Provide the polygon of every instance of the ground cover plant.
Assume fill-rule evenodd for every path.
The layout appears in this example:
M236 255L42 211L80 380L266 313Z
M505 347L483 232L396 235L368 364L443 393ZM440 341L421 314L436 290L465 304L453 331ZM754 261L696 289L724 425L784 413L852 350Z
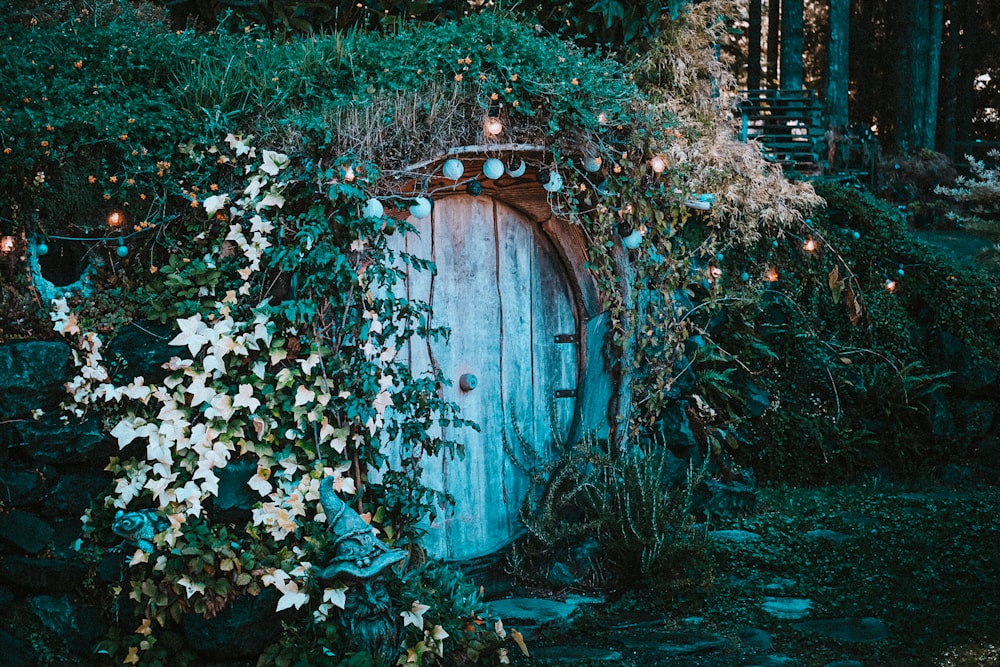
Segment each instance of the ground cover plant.
M81 244L94 272L66 294L11 264L14 287L3 294L27 314L6 336L42 336L42 321L73 346L78 375L68 384L67 420L98 413L121 451L107 466L116 482L84 517L83 558L94 568L121 543L111 529L118 511L154 510L163 522L153 538L128 548L122 580L92 592L124 612L97 652L120 664L193 664L197 658L182 644L179 628L186 613L213 617L241 596L271 595L287 629L264 656L275 663L356 664L377 659L328 619L353 602L350 587L313 576L332 550L318 498L320 480L327 477L393 547L409 551L415 567L389 590L402 662L505 662L512 637L484 617L481 600L452 573L421 567L420 521L441 508L440 497L419 482L419 459L462 447L433 435L435 426L465 424L436 391L440 376L413 376L396 354L408 337L445 335L426 326L427 305L402 298L396 261L433 271L427 259L391 250L387 237L407 230L405 208L419 202L397 182L410 164L456 145L491 144L491 119L501 122L506 141L544 145L548 171L563 174L552 198L553 210L586 227L592 267L608 294L618 348L633 348L635 288L675 293L693 283L707 295L718 287L705 261L720 242L744 243L803 216L799 209L819 202L808 187L789 184L751 148L733 143L715 120L712 93L725 73L711 55L712 38L725 29L718 12L705 7L638 70L645 93L623 67L497 14L384 36L356 33L277 40L251 26L204 31L169 29L150 8L105 4L35 16L29 13L6 25L6 39L24 45L21 53L3 52L10 68L25 71L4 97L2 206L15 258L44 257L48 244ZM138 377L104 346L123 324L148 318L167 327L168 358L162 368ZM212 509L224 473L245 466L257 502L248 521L219 520ZM646 312L655 350L674 347L694 331L695 321L676 314L663 321ZM685 200L716 189L716 213L694 219ZM639 282L620 272L626 235L639 235L644 247L630 258ZM744 178L748 167L758 175L750 195L725 185ZM665 382L677 357L665 354L650 377ZM407 453L390 469L382 445L393 440ZM649 403L623 431L635 431L658 407ZM670 69L672 58L686 58L684 71ZM690 104L673 99L670 89L683 90Z
M589 488L582 526L600 525L612 582L639 578L674 601L699 597L675 583L708 585L691 501L696 481L716 474L731 482L735 461L773 479L819 480L945 460L956 450L925 420L946 377L922 363L909 314L931 304L935 314L919 320L926 336L947 332L991 362L988 333L973 323L992 316L995 288L906 244L900 216L853 190L826 189L826 210L810 184L791 182L730 131L732 78L713 54L732 4L717 1L679 15L638 64L626 66L498 13L382 34L355 32L275 37L260 27L227 20L215 29L173 28L153 9L112 3L20 16L4 25L3 70L21 72L1 94L0 212L15 247L3 261L4 339L57 337L74 345L78 376L70 383L67 419L98 413L121 452L107 465L116 482L86 515L82 557L93 569L122 542L110 529L118 510L155 509L168 521L149 549L129 548L122 579L89 593L128 612L98 649L113 664L195 664L178 631L185 613L213 617L241 596L269 596L286 627L263 659L278 664L363 664L376 660L333 623L356 591L314 575L333 550L317 498L325 476L391 546L409 551L412 565L389 586L399 661L421 664L502 663L520 652L514 637L488 617L479 592L452 569L422 561L421 521L447 505L418 479L422 458L462 448L435 435L437 426L466 423L438 393L442 377L413 375L396 353L408 338L448 335L427 325L428 305L404 298L399 263L433 272L429 259L398 252L390 242L423 192L413 166L462 145L543 145L540 167L561 177L549 204L586 233L590 267L605 293L612 331L609 355L634 395L611 440L568 451L547 479ZM160 324L168 354L163 368L139 378L105 344L128 322ZM24 264L56 244L77 244L94 270L81 290L48 289ZM662 414L680 405L689 409L697 450L687 475L669 477ZM243 465L256 505L247 520L221 521L212 512L222 473ZM533 524L545 548L556 546L557 512ZM551 486L542 496L563 510L582 497ZM400 441L406 454L390 468L384 443Z

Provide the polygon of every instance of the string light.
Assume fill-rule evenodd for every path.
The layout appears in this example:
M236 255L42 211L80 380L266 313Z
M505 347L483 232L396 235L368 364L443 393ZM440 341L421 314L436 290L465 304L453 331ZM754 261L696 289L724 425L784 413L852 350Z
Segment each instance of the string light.
M769 267L764 279L766 282L773 283L779 281L779 275L774 267Z
M107 218L107 222L108 226L114 229L120 228L123 224L125 220L125 215L121 211L115 210L110 213Z
M483 129L486 136L489 137L497 136L503 132L503 124L501 120L494 116L489 116L484 120Z
M816 251L817 247L816 241L810 236L803 244L803 249L807 252L811 253Z
M11 235L5 235L0 238L0 253L7 254L13 251L15 246L15 237Z
M12 252L15 248L16 241L14 225L13 221L4 218L0 218L0 253L7 254Z
M891 293L895 291L897 287L897 282L887 277L884 284L887 291Z
M659 174L663 172L666 168L666 161L659 154L650 159L649 164L653 172Z

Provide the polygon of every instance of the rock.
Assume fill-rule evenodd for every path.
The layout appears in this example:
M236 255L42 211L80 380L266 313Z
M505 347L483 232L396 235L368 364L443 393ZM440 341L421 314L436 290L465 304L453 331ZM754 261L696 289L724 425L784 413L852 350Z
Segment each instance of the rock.
M44 469L13 464L8 464L0 468L0 506L14 507L30 505L40 501L47 491L46 473Z
M577 645L556 645L534 648L530 648L532 658L544 660L550 663L579 665L594 662L608 662L620 664L623 659L622 653L610 648L581 646Z
M11 545L28 554L37 554L47 547L50 543L54 533L53 528L45 521L33 514L17 509L0 513L0 541Z
M81 656L90 656L94 645L107 635L108 625L97 608L85 604L76 597L68 595L43 595L29 599L25 607L47 628L64 640L71 651Z
M55 532L51 541L52 553L59 557L72 559L77 552L82 538L82 524L78 516L54 518L51 523Z
M794 580L786 578L778 578L764 586L764 590L771 591L781 591L794 586L797 582Z
M13 343L0 344L0 392L0 420L29 417L33 410L55 408L65 396L64 383L69 380L73 372L70 347L61 341L26 341Z
M647 651L654 652L664 657L674 657L712 652L728 648L730 641L724 638L700 632L657 632L653 631L639 640L638 645Z
M832 530L823 529L809 530L805 533L805 537L812 540L820 540L838 543L845 542L853 539L852 536L837 532Z
M30 644L15 637L4 630L0 628L0 653L5 667L34 667L39 664L36 656Z
M282 627L280 617L274 612L277 601L277 592L267 588L257 597L245 595L235 598L216 617L209 619L194 613L186 613L182 619L183 630L189 645L203 657L218 660L231 660L256 656L281 636Z
M729 529L727 530L717 530L708 532L708 536L714 540L741 544L757 542L762 538L759 534L748 531L736 529Z
M169 374L162 366L177 354L177 349L167 344L176 334L172 326L149 321L140 324L133 322L117 331L115 337L109 341L104 352L106 357L116 357L121 363L116 369L115 378L127 383L139 376L143 376L146 386L160 382Z
M820 634L845 642L862 643L879 641L888 638L888 628L880 619L869 617L863 618L846 618L818 619L806 621L793 625L793 628L799 631Z
M765 651L770 651L773 647L773 639L770 633L764 630L756 628L746 628L741 630L738 634L740 642L744 648Z
M101 433L100 424L97 418L91 418L81 422L70 421L64 424L57 414L50 413L37 420L20 421L16 426L16 440L14 444L20 451L21 456L30 457L31 461L57 465L73 464L83 462L106 462L109 457L118 454L118 447Z
M557 561L553 563L549 570L546 578L548 582L557 586L562 586L567 587L572 586L578 583L577 578L572 573L566 564Z
M230 462L224 467L215 471L219 479L219 492L217 497L211 499L208 509L210 517L215 521L223 523L244 523L250 520L254 504L260 500L260 495L248 486L247 482L256 474L257 468L256 463L249 460L235 460Z
M82 474L69 473L61 475L55 486L46 497L44 502L39 508L40 513L47 516L61 515L79 517L92 504L95 499L103 498L112 486L113 477L109 474Z
M803 664L796 659L780 654L774 654L754 658L749 662L742 663L741 667L798 667Z
M762 608L765 612L779 619L800 619L808 616L813 606L811 600L800 598L774 597L765 597Z
M679 458L674 475L677 479L670 480L679 483L686 480L688 466L686 462L692 459L697 459L699 450L697 441L693 433L687 411L688 401L680 400L672 403L661 412L654 427L665 446Z
M46 593L72 591L82 585L86 574L86 568L77 562L64 559L45 559L22 556L5 556L0 559L0 582L15 590L36 593Z
M736 517L752 515L755 510L757 498L756 493L756 485L752 475L748 473L746 479L727 482L711 479L707 480L699 487L696 497L696 510L701 512L710 517Z
M518 628L524 632L524 626L533 627L538 627L552 623L566 622L573 616L579 605L559 601L540 598L527 598L521 597L493 601L488 604L492 614L503 620L505 626Z

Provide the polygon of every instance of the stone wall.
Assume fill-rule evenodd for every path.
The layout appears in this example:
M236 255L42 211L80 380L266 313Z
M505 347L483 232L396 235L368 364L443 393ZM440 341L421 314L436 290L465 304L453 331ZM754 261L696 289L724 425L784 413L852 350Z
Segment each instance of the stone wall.
M0 653L6 666L64 664L75 659L81 664L92 664L94 645L107 634L108 620L95 597L91 572L81 563L76 549L81 531L81 516L93 498L103 495L111 479L103 469L114 447L100 433L99 424L94 419L65 424L59 417L58 405L65 396L64 384L73 373L71 350L62 342L31 341L0 345L0 609L4 610L0 624Z
M74 375L71 349L61 341L0 343L0 612L0 663L7 667L103 664L97 648L114 622L120 624L123 632L132 632L139 623L124 597L114 600L110 591L126 574L120 555L112 554L95 566L84 565L80 556L81 516L94 500L106 496L113 480L104 470L110 456L118 454L117 445L103 433L98 418L64 421L58 404L66 397L64 384ZM256 666L257 656L280 636L281 622L275 610L276 592L268 588L257 598L237 599L214 619L187 613L181 625L188 645L199 657L198 664L231 667ZM130 327L118 335L108 353L116 356L118 372L142 373L141 369L156 369L168 356L166 330ZM216 514L235 513L245 521L251 499L244 491L248 472L233 464L220 483L220 495L211 508Z

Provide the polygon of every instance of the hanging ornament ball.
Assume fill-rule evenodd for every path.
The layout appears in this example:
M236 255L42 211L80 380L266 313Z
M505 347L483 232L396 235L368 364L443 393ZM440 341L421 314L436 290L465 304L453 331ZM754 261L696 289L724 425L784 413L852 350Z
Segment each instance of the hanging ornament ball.
M550 193L558 192L563 187L563 180L560 174L555 171L551 171L548 180L543 184L543 188Z
M363 210L363 216L367 218L378 218L382 216L384 212L384 207L380 200L376 198L369 198Z
M779 246L779 244L778 240L773 240L772 243L773 248L778 248Z
M456 181L461 178L464 172L464 165L460 160L452 158L445 161L442 171L445 177Z
M43 256L47 254L49 250L47 244L43 242L39 242L35 248L36 254L39 256Z
M586 156L583 163L584 168L587 172L594 173L600 170L602 164L602 160L600 156Z
M427 218L431 214L432 208L432 203L428 198L422 197L417 197L409 208L409 212L414 218L419 219Z
M474 179L469 182L466 189L468 193L472 196L477 196L481 194L483 190L483 186L479 181Z
M859 240L861 237L860 233L858 231L854 231L852 235L853 239L855 240Z
M623 246L629 249L634 249L639 247L643 238L642 234L637 230L633 230L632 232L623 238Z
M498 179L504 175L505 168L501 160L494 158L488 158L483 166L483 172L486 177L493 180Z
M119 257L123 258L127 256L129 251L125 245L122 244L117 247L116 252Z
M519 159L516 166L512 163L507 165L507 174L512 178L518 178L524 175L526 169L526 165L523 159Z

